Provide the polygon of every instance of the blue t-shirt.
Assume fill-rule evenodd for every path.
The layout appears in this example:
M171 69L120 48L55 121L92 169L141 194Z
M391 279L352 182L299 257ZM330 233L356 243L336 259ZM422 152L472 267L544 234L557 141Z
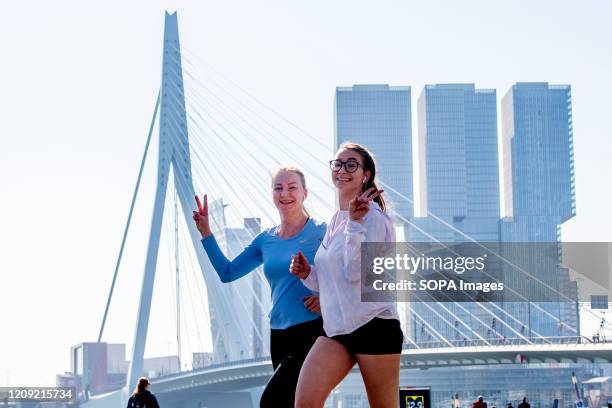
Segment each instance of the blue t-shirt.
M231 282L244 276L262 264L265 275L271 288L272 308L269 314L271 329L284 329L300 323L316 319L319 315L308 310L303 303L303 298L313 293L303 285L300 279L289 272L291 257L301 251L310 263L314 263L314 257L326 231L326 224L318 222L310 218L300 232L291 238L284 239L277 236L278 226L259 233L248 246L237 256L231 261L224 255L213 235L201 240L203 245L213 266L222 282Z

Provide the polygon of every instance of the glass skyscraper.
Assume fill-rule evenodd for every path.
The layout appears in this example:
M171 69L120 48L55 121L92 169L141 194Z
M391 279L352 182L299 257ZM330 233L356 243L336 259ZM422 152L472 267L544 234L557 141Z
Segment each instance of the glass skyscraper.
M351 87L337 87L334 100L335 110L334 143L336 148L346 140L365 145L373 154L377 163L377 179L384 183L385 196L391 203L393 209L402 217L395 217L399 224L402 218L409 219L413 217L413 180L412 147L411 92L411 87L382 85L355 85Z
M451 225L478 241L497 242L500 210L496 98L496 90L478 89L472 84L426 85L418 100L418 123L419 207L419 213L425 217L416 219L416 224L423 227L424 231L413 228L408 230L411 241L427 241L434 238L443 242L465 241L465 237L444 223Z
M422 217L415 218L406 231L406 242L433 242L451 243L464 242L470 239L480 242L499 242L500 205L496 91L488 89L476 89L474 84L439 84L425 86L418 100L418 119L419 213ZM498 319L487 307L478 306L474 303L435 303L420 298L420 302L411 303L409 332L412 340L417 343L440 341L440 337L461 344L466 339L497 339L503 336Z
M516 83L502 99L502 163L504 187L503 198L505 215L500 224L501 241L509 242L549 243L553 245L560 241L560 225L576 214L574 180L573 133L571 99L571 89L569 85L550 85L546 83ZM555 303L529 304L508 304L508 309L515 316L530 321L529 329L541 335L553 336L558 335L573 336L578 335L578 314L575 304L569 300ZM531 271L539 278L559 288L572 287L567 269L557 267L558 259ZM573 290L564 290L566 295Z
M550 85L546 83L517 83L507 92L502 101L502 106L504 198L505 214L508 221L503 228L503 236L505 240L551 241L557 239L560 225L576 214L575 203L572 114L571 103L571 89L569 85Z

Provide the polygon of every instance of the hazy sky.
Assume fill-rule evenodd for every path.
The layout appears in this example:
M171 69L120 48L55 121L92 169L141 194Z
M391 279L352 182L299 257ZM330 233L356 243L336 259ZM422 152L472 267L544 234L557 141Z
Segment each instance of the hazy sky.
M284 116L329 145L333 134L333 88L358 83L383 83L412 86L413 111L424 84L472 82L479 88L497 88L498 102L515 81L541 81L572 85L577 206L577 216L562 228L565 241L609 241L612 236L609 211L612 146L610 112L612 53L610 49L612 5L609 1L418 1L318 1L300 2L274 1L108 2L11 2L3 5L3 21L0 27L0 198L0 328L0 385L54 385L55 373L69 370L69 346L96 338L160 80L164 9L178 10L182 44ZM148 166L113 306L105 340L131 345L155 181L155 169ZM151 344L147 346L147 355L161 355L176 351L170 303L154 301ZM209 333L200 333L199 346L191 344L191 351L206 349ZM172 276L166 272L158 277L170 284Z

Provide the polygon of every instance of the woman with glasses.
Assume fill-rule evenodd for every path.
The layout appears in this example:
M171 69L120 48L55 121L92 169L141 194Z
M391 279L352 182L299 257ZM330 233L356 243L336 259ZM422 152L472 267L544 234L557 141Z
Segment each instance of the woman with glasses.
M298 168L286 167L278 170L272 178L272 194L274 203L279 212L281 223L277 226L264 231L257 235L247 247L231 261L223 254L210 228L208 209L207 196L203 196L203 204L196 195L198 210L193 212L193 217L202 236L202 243L213 266L222 282L231 282L244 276L263 264L263 271L271 287L272 307L269 317L271 329L270 343L272 363L275 371L261 396L260 407L294 407L295 390L301 366L309 350L320 335L324 335L320 313L319 298L296 277L288 273L291 256L299 252L307 259L312 261L326 230L325 224L312 219L303 205L308 193L304 175Z
M323 407L326 399L357 362L364 381L370 406L389 408L399 406L399 369L403 338L395 303L391 302L361 302L361 244L365 242L395 242L394 226L386 212L386 204L375 182L376 169L374 159L365 147L352 143L345 143L340 148L335 159L330 162L332 181L338 192L339 209L330 221L324 238L315 256L313 266L301 252L293 257L290 269L292 273L301 278L307 287L320 292L320 301L326 337L319 337L306 359L300 373L296 395L296 407Z

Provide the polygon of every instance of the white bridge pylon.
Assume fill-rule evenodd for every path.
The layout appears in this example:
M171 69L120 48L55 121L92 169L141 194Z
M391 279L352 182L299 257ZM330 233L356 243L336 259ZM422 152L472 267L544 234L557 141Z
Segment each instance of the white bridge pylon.
M164 206L171 165L173 169L174 181L182 212L186 222L200 268L203 272L208 294L213 346L216 355L222 355L227 360L237 360L248 348L248 332L230 301L240 295L233 285L223 285L212 268L202 248L200 241L201 237L192 220L192 212L195 192L192 177L188 130L185 103L177 13L165 13L165 19L162 76L160 95L159 140L159 151L155 199L140 298L132 353L126 388L132 390L142 372L152 297L164 210ZM225 227L221 225L212 225L217 228Z

